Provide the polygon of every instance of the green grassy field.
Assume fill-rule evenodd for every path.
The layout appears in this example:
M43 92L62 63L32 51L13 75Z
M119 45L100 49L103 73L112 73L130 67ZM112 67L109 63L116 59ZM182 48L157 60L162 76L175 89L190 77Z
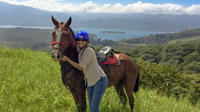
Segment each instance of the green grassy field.
M77 112L76 107L74 101L70 92L66 89L62 83L59 68L60 70L59 64L52 60L50 54L40 51L33 51L26 49L13 49L5 47L1 47L0 50L0 108L0 112ZM145 90L141 88L139 92L135 96L135 112L200 112L200 102L196 105L191 105L187 99L188 98L182 98L177 101L174 97L170 97L162 96L156 94L156 90ZM115 91L112 87L107 89L102 101L100 107L101 112L130 112L128 102L126 108L121 104ZM88 107L87 110L89 112Z

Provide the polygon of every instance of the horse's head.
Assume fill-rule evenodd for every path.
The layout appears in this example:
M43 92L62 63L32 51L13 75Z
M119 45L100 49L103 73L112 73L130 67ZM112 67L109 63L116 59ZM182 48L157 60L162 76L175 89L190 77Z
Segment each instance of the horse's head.
M70 47L75 47L76 45L75 37L74 36L73 32L70 27L71 21L72 21L71 16L66 22L66 23L63 22L59 23L52 15L52 21L55 26L55 27L52 32L51 35L52 33L52 57L54 61L59 61L62 57L63 55L67 55L68 53L67 49ZM57 41L58 40L60 41Z

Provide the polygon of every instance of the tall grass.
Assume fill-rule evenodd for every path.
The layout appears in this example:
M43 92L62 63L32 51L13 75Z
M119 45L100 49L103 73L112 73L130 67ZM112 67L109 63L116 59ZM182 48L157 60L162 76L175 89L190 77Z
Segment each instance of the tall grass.
M1 47L0 50L0 112L76 112L77 110L72 96L70 92L66 89L62 83L60 73L60 68L58 63L54 62L51 58L50 54L40 51L32 51L28 49L13 49L5 47ZM186 98L182 98L178 101L173 97L160 96L156 94L156 90L145 90L141 89L135 96L135 112L200 112L200 104L193 106L189 102ZM128 103L124 108L119 99L114 89L112 88L107 89L100 106L100 110L103 112L129 112L130 110ZM88 107L87 110L89 112Z

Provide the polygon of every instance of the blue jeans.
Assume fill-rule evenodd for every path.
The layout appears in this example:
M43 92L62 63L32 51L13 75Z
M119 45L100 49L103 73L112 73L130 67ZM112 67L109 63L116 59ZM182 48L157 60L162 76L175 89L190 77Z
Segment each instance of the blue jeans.
M108 78L106 77L101 77L99 81L98 80L96 84L92 86L88 86L87 88L88 98L89 102L90 112L99 112L99 106L103 95L108 85Z

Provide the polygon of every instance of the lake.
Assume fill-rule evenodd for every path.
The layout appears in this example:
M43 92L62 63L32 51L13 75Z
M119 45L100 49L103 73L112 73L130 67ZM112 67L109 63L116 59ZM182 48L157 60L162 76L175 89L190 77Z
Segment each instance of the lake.
M158 34L165 33L167 32L153 31L139 31L133 30L117 29L109 29L97 28L81 27L72 27L73 31L77 32L78 31L87 31L89 33L95 34L96 36L102 40L106 40L104 39L111 40L115 40L126 39L140 37L147 36L151 34ZM15 28L20 27L25 28L29 28L46 29L53 29L53 27L41 27L25 26L8 25L0 25L0 28Z

